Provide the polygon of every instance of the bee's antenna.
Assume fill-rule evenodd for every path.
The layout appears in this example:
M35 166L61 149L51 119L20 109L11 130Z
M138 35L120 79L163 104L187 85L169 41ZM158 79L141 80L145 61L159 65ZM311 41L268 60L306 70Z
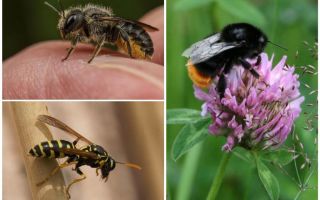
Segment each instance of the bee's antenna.
M59 5L62 12L63 19L64 17L65 19L65 14L64 9L60 0L58 0Z
M56 8L54 6L47 2L45 2L43 3L52 9L56 12L61 16L61 12Z
M284 49L282 50L288 51L288 49L279 45L274 43L270 41L267 41L270 43L278 47Z
M116 163L123 164L127 166L135 169L140 170L142 169L139 165L131 163L126 163L115 161Z

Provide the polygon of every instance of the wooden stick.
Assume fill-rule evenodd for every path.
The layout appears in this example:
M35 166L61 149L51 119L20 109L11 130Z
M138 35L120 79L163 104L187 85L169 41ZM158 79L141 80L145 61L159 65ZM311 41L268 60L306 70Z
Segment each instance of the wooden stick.
M13 113L13 116L16 126L21 149L26 170L29 184L33 199L43 199L50 200L63 199L67 199L65 191L65 185L63 177L61 171L60 171L46 182L40 186L35 185L47 177L50 173L58 164L55 159L41 158L36 158L28 155L29 150L35 145L47 140L51 140L52 138L51 134L48 128L41 123L37 121L37 116L41 114L48 114L47 108L44 103L34 102L12 102L11 105Z

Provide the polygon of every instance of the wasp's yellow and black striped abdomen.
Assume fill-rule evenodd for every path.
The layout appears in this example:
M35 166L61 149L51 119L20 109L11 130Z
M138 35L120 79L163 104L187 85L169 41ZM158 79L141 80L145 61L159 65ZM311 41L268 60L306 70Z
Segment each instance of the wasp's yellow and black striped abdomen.
M30 148L29 154L35 157L52 158L64 158L66 155L62 152L59 150L63 148L66 149L71 149L75 148L73 144L70 142L63 140L52 140L50 141L46 141L34 146L31 150Z

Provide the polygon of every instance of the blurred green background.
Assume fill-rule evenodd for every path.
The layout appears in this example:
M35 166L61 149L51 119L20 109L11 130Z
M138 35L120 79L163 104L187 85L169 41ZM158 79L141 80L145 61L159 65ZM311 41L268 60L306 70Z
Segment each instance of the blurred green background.
M30 1L26 0L5 0L3 3L3 59L5 59L22 49L36 42L47 40L61 39L57 29L58 15L50 8L44 4L44 0L34 0ZM124 18L133 19L138 19L144 15L145 13L158 6L163 5L163 0L120 0L122 1L114 0L89 0L91 1L83 0L60 0L65 8L78 5L84 5L89 3L111 7L116 15ZM56 7L59 7L57 0L45 0Z
M167 109L176 108L191 108L200 110L201 102L195 99L191 82L187 74L186 65L186 59L181 56L182 52L192 44L215 32L219 31L227 24L237 22L247 22L261 28L268 36L271 41L290 49L286 51L269 44L266 51L269 55L275 54L274 65L278 62L283 55L288 55L288 65L301 66L314 65L317 72L317 59L313 57L312 53L304 43L305 40L312 46L317 40L317 0L311 0L197 0L167 0ZM167 131L167 199L183 200L194 199L205 199L222 155L221 148L225 142L225 138L219 137L210 137L204 142L194 148L175 162L171 158L171 150L174 139L182 127L169 125ZM309 95L312 90L317 90L317 75L304 74L300 79L301 83L301 92L306 98L301 116L296 122L296 132L304 146L304 151L312 160L311 168L298 169L299 177L303 183L307 182L308 186L312 188L302 192L296 182L299 182L295 168L292 163L285 168L289 176L287 176L274 166L267 165L278 179L280 186L280 200L292 200L301 192L297 199L317 199L317 169L317 157L316 152L317 146L314 142L317 136L317 118L313 115L317 115L317 92ZM259 180L256 169L241 160L233 155L230 161L217 199L237 200L248 199L263 200L268 199L268 195ZM313 130L305 130L309 119ZM286 145L291 147L295 144L289 138ZM297 159L298 168L303 164L303 159ZM296 71L301 76L302 70L298 67ZM311 177L308 182L306 179L311 173ZM298 56L295 55L298 50Z

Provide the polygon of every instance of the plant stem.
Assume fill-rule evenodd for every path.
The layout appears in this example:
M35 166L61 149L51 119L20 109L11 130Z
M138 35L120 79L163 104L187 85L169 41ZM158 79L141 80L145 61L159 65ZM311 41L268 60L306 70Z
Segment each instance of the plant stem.
M186 158L184 162L184 164L182 168L181 179L179 182L178 188L177 189L176 200L185 200L190 199L190 194L194 185L194 184L193 180L196 173L198 164L202 149L203 143L199 143L201 144L196 145L191 151L186 154Z
M231 156L231 153L224 153L224 154L221 160L215 177L210 189L209 193L207 197L207 200L215 200L222 182L224 176L225 170L227 166L229 160Z
M43 199L50 200L63 199L67 199L67 197L64 189L65 185L63 177L60 170L56 175L52 177L42 185L38 186L36 184L41 181L51 173L52 169L53 169L59 165L55 159L39 159L28 155L29 150L37 144L39 144L44 141L51 140L52 136L48 128L43 124L38 122L37 117L41 114L48 114L47 108L45 104L40 102L12 102L10 103L12 110L12 116L15 122L17 132L18 144L20 144L23 159L30 189L33 199Z

